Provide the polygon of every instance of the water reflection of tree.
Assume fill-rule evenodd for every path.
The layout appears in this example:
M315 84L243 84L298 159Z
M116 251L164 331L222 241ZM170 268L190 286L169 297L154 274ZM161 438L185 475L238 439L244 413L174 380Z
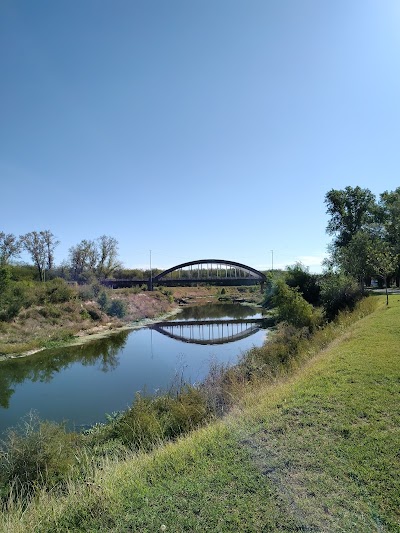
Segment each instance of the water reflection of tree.
M119 365L118 353L125 347L129 333L125 331L111 336L107 338L80 346L76 346L44 351L26 358L7 360L0 364L0 406L8 409L10 399L15 390L15 385L22 383L27 380L34 382L50 382L56 374L73 364L78 362L85 366L93 366L98 364L102 372L114 371Z

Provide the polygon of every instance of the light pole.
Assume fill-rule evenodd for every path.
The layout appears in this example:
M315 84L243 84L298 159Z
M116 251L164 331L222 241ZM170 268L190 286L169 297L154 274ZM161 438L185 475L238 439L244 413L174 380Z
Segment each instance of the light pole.
M274 268L274 252L275 251L271 250L272 258L272 270L271 268L272 272Z
M151 292L153 289L152 275L152 271L151 254L151 250L149 251L150 257L150 284L149 288Z

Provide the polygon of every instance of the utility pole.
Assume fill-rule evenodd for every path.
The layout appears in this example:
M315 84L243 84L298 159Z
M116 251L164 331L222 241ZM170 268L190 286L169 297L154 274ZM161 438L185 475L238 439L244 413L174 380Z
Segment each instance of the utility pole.
M149 251L150 255L150 273L149 290L152 291L153 289L152 272L152 268L151 255L151 250Z
M271 250L272 258L272 269L271 269L273 272L274 268L274 252L275 251Z

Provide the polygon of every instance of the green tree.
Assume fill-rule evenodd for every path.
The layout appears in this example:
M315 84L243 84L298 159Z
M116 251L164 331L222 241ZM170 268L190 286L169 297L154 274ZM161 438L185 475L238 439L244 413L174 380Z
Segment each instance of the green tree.
M98 260L98 250L95 241L91 240L82 240L79 244L69 249L70 267L71 274L74 280L79 281L85 281L87 277L95 273Z
M381 215L381 219L387 235L387 239L394 248L397 253L400 253L400 186L393 192L386 191L380 195L379 207Z
M118 242L115 238L104 235L95 240L83 240L77 245L69 249L69 268L72 278L77 281L84 282L89 280L94 277L103 278L111 275L116 269L121 268L121 264L118 260Z
M369 246L369 256L368 261L371 269L374 274L382 278L385 284L386 292L386 304L388 305L389 301L388 296L388 279L390 275L394 273L398 265L399 257L395 252L393 248L389 243L382 240L378 240Z
M385 238L392 248L394 253L400 255L400 186L394 191L386 191L380 195L380 200L379 204L381 219L385 232ZM399 285L400 269L400 262L398 262L396 269L397 281L397 285Z
M4 232L0 232L0 265L7 265L10 259L17 256L20 253L22 245L21 241L13 234L5 234Z
M361 230L355 233L348 244L336 250L335 255L335 262L339 264L343 272L352 276L358 280L362 292L364 292L365 282L366 277L372 274L369 258L374 239L370 233L366 231Z
M293 265L287 267L286 284L293 288L297 287L306 301L314 305L319 305L319 296L320 288L318 282L318 276L310 273L308 268L304 266L301 262L297 262Z
M45 230L40 232L42 240L43 239L46 256L46 264L47 270L52 270L54 266L54 253L55 247L61 242L56 240L55 241L55 236L49 230Z
M11 279L10 267L4 266L0 268L0 321L8 321L12 319L17 315L24 303L24 292L22 287Z
M349 186L342 190L331 189L325 196L325 202L327 206L327 212L331 217L327 226L327 233L335 236L334 247L340 247L348 245L355 234L366 227L371 223L375 221L377 213L377 205L374 196L369 189L363 189L358 186L354 188Z
M115 270L121 268L121 264L118 260L118 241L113 237L103 235L97 239L98 247L98 254L97 273L99 277L107 277L111 275Z
M59 241L55 240L55 236L48 230L38 232L34 231L26 234L21 237L22 245L30 255L32 260L38 271L40 280L45 282L45 275L46 269L52 268L54 261L54 249L59 243Z

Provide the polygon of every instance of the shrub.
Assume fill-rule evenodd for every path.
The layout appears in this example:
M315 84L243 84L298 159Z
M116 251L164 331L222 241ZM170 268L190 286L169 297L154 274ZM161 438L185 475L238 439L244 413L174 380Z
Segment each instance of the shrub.
M287 323L299 328L306 327L310 329L317 325L321 318L319 313L314 311L313 306L305 300L299 292L297 288L291 288L282 280L277 280L275 293L272 298L272 303L277 309L277 314L278 320L287 322Z
M77 434L67 433L62 425L46 422L41 422L34 413L30 413L24 420L20 427L9 429L4 440L0 444L0 485L2 496L8 496L13 490L22 497L30 496L38 487L50 487L66 479L67 474L74 462L74 454Z
M359 285L352 277L342 274L332 273L328 273L320 280L321 293L320 291L321 300L325 313L326 317L330 320L336 316L339 311L346 309L353 309L357 301L361 299L362 295Z
M208 418L209 412L206 401L200 390L190 386L186 386L174 397L170 395L163 396L155 399L155 407L160 415L164 420L164 437L169 438L174 438L183 433L186 433L198 426Z
M44 317L45 318L58 318L60 317L62 313L60 309L59 308L52 305L46 305L38 311L40 315Z
M5 293L8 288L10 284L11 278L11 273L9 268L5 267L0 267L0 295Z
M287 267L286 284L293 288L298 288L305 300L313 305L320 305L320 287L318 281L318 276L310 273L308 268L303 265L299 261L292 266Z
M119 318L123 318L126 315L127 311L127 306L125 301L119 300L112 300L108 306L107 305L106 312L111 316L115 316Z
M76 297L77 293L73 288L68 285L66 281L60 278L56 278L52 280L45 283L45 296L47 300L51 303L61 303L66 302Z
M272 307L273 305L273 298L276 292L277 288L277 280L274 280L273 276L270 273L267 277L265 284L265 289L263 301L262 303L263 307L267 308L267 309Z
M89 313L87 309L83 308L85 309L81 309L79 314L82 320L87 320L91 318Z
M189 386L185 386L177 393L171 393L156 397L148 397L137 393L133 404L127 411L109 417L109 423L94 429L90 436L92 445L102 445L109 440L117 440L133 450L149 450L163 441L174 438L195 428L212 416L205 397L199 390Z
M89 283L82 285L79 286L78 291L79 298L84 301L92 300L98 298L99 294L102 292L102 288L101 284L97 281L93 281L92 283Z
M239 372L247 372L247 379L251 378L255 376L264 376L273 377L288 369L287 364L289 360L297 355L305 343L310 339L311 335L308 328L297 328L286 323L281 323L277 327L270 339L260 348L255 347L245 354L245 356L238 368Z
M0 271L0 320L5 321L10 321L16 316L24 305L30 303L30 299L27 298L24 289L24 285L13 281L11 281L10 275L8 269L2 268Z
M92 320L97 321L101 319L101 313L99 310L92 306L88 307L87 306L86 310L88 314Z
M104 311L107 307L109 303L109 299L107 294L104 290L99 293L97 301L100 306L100 308Z

